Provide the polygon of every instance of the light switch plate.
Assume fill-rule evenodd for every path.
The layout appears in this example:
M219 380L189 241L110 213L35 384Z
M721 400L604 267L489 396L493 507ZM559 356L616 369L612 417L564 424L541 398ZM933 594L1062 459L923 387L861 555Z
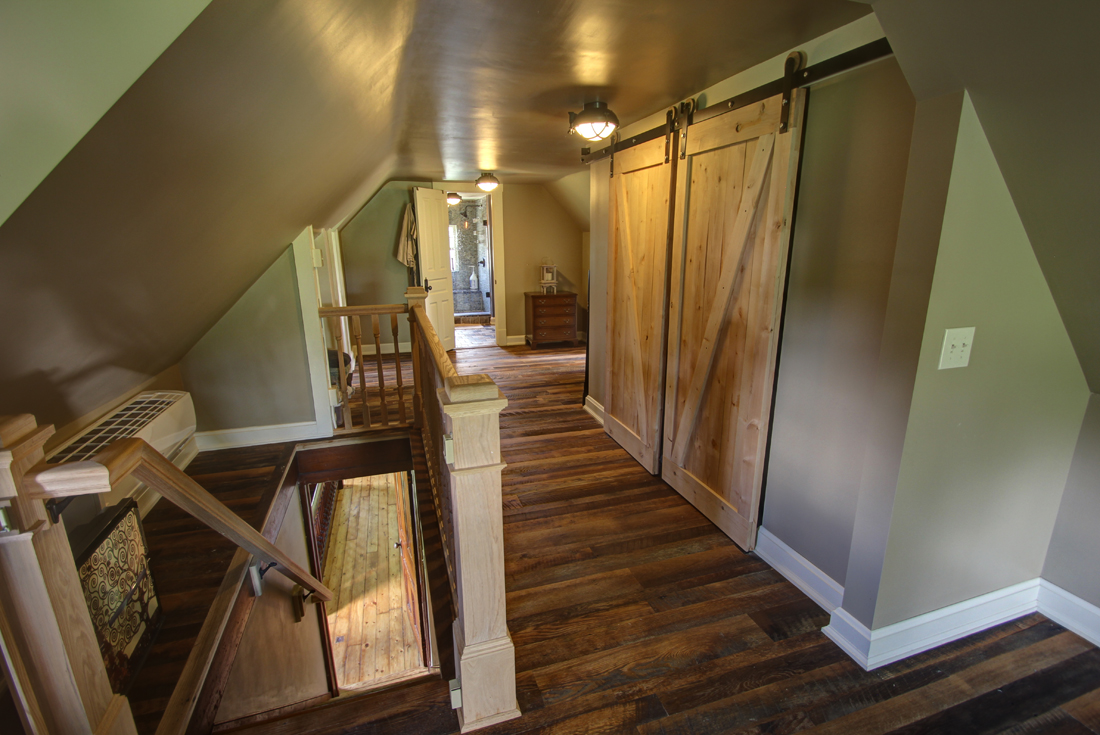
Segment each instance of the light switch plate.
M956 328L946 329L939 365L939 369L946 369L967 367L975 332L975 327Z

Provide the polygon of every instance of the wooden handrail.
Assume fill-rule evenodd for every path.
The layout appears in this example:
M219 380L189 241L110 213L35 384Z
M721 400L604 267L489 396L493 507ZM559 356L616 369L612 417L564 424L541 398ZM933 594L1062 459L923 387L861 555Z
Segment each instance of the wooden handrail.
M410 307L410 314L421 331L438 373L442 378L448 399L454 402L460 402L497 399L499 395L499 389L489 376L483 374L460 376L447 354L422 304L417 303Z
M114 484L130 474L264 563L274 563L277 571L311 592L321 601L332 600L332 592L271 542L231 511L150 445L140 438L117 440L90 461L56 465L38 464L24 476L24 483L33 498L46 499L109 491Z
M402 314L408 312L408 304L388 304L384 305L356 305L329 307L319 307L319 314L322 318L327 317L364 316L391 314Z

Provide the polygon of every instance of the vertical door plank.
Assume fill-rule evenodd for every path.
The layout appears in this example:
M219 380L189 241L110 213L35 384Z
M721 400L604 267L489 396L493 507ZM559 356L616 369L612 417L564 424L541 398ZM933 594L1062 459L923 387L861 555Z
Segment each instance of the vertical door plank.
M780 134L772 110L782 103L778 96L753 109L706 120L706 136L688 134L690 149L677 182L672 255L668 374L666 380L663 477L746 550L754 546L771 405L793 203L805 93L797 90L792 99L791 132Z

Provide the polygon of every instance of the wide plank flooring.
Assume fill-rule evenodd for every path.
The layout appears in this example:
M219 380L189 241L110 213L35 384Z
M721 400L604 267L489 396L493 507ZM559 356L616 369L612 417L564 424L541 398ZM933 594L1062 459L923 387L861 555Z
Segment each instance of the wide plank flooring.
M362 689L425 670L421 663L417 638L406 612L405 587L401 569L400 549L394 546L398 540L397 475L389 474L345 480L343 488L338 491L333 523L333 538L325 565L324 582L334 593L334 599L326 605L337 681L341 690Z
M517 685L523 717L479 731L491 735L514 733L771 733L1017 733L1100 734L1100 650L1036 613L872 672L864 672L819 631L829 616L754 554L743 553L669 487L636 464L581 407L583 351L485 347L452 352L460 373L488 372L510 400L501 417L507 596L509 625L516 647ZM351 699L247 730L266 733L385 733L446 734L458 732L444 681L432 678L356 701ZM413 458L423 466L416 441Z
M824 733L1100 733L1100 651L1037 613L870 673L862 670L820 632L829 616L755 555L743 553L673 490L638 466L581 407L583 349L556 350L487 347L453 352L460 373L489 372L510 401L501 418L506 566L509 628L515 641L521 718L481 731L487 733L790 733L808 730Z

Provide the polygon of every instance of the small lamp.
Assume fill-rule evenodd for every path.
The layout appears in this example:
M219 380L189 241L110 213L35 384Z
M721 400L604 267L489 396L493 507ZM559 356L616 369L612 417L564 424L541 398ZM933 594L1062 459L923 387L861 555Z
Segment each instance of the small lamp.
M454 205L459 204L462 200L461 196L456 192L448 192L446 195L446 200L449 205Z
M491 173L484 173L475 180L476 186L480 189L487 192L494 190L500 183L498 179Z
M618 117L602 102L596 101L586 103L580 113L570 113L570 132L575 133L590 141L599 141L608 138L619 126Z

